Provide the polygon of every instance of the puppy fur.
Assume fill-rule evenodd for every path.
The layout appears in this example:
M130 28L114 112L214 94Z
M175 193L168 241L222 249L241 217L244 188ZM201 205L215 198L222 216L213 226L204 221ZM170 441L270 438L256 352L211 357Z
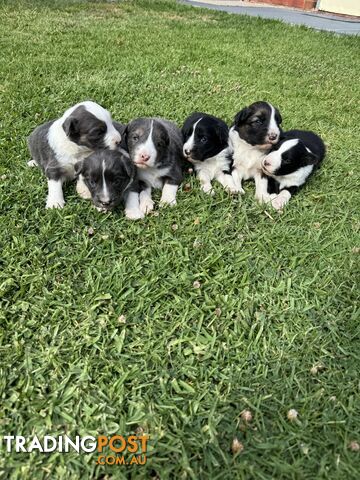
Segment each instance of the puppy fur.
M183 178L182 169L183 154L182 153L182 137L181 132L175 124L169 121L159 118L139 118L132 121L128 124L125 132L126 142L130 156L137 168L137 173L140 184L140 210L145 214L150 212L154 207L154 203L151 197L152 188L162 189L161 204L165 204L176 205L176 194L179 186Z
M232 176L232 170L233 162L232 149L229 145L229 129L225 122L218 118L208 114L200 112L194 112L186 119L182 128L183 140L184 144L183 149L183 153L187 160L192 163L201 184L201 188L204 192L212 194L213 191L211 183L213 179L217 180L223 187L233 193L239 192Z
M114 126L109 112L99 105L90 101L85 101L68 109L61 118L46 123L36 128L28 138L28 144L32 159L28 162L28 166L40 166L48 179L48 192L46 208L61 208L65 205L62 186L64 181L75 178L74 164L88 156L96 150L107 148L113 150L117 148L121 140L121 136Z
M280 126L282 119L278 110L269 103L261 101L254 103L237 113L234 120L234 124L230 129L229 136L231 144L233 148L233 171L232 173L235 184L240 192L243 193L242 184L242 180L255 179L255 196L260 203L268 199L267 186L267 181L264 177L262 170L262 162L264 158L269 152L274 144L279 141L281 131Z
M120 148L114 151L106 150L99 150L93 153L85 159L78 162L74 166L77 179L77 192L82 198L91 199L98 210L105 212L112 210L121 203L125 203L125 214L127 218L132 219L144 218L139 208L139 188L136 176L136 169L127 152Z
M280 141L267 156L263 159L262 164L263 171L268 180L268 192L273 207L278 210L282 209L290 199L308 179L315 169L319 167L326 154L325 146L321 138L313 132L309 131L293 130L282 133Z

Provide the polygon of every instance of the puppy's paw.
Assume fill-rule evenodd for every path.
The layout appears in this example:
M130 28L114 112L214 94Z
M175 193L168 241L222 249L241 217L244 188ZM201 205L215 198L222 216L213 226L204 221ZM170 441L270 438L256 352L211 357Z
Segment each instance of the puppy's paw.
M278 196L277 197L271 200L271 204L274 209L279 211L280 210L282 209L286 202L284 202L282 198Z
M261 204L269 202L271 199L269 194L255 194L255 197L257 201Z
M78 180L76 186L76 190L79 196L84 199L92 199L90 191L86 185L83 180Z
M246 193L242 187L242 181L237 178L239 177L235 176L232 176L232 179L235 187L237 191L237 193L242 194Z
M145 214L147 214L151 212L154 208L154 203L152 199L147 196L141 196L141 193L140 196L140 210Z
M52 209L54 208L61 209L64 207L65 203L64 199L47 197L47 200L46 205L46 209Z
M283 209L283 208L288 202L291 196L290 192L286 191L288 190L283 190L277 195L275 195L275 197L271 199L271 203L273 208L278 211Z
M177 204L176 199L174 199L170 201L165 199L161 199L159 204L161 208L162 207L171 206L175 206Z
M136 220L144 218L145 215L144 214L140 209L133 208L131 209L125 209L125 215L127 219L132 220Z
M215 195L215 191L213 189L211 185L202 185L201 188L203 192L209 195Z
M238 186L234 186L232 187L227 187L226 189L229 193L233 195L238 194L244 194L245 192L241 187L239 188Z
M38 165L38 164L35 160L31 159L31 160L27 162L27 165L30 167L37 167Z
M109 213L110 211L110 210L105 208L94 205L95 208L98 212L103 213Z

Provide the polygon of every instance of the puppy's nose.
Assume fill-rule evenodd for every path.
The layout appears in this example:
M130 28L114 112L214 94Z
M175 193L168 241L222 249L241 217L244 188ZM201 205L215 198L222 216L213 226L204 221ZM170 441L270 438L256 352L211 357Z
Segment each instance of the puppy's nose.
M276 133L271 133L269 136L269 140L272 141L276 140L278 136Z
M111 204L111 200L105 199L107 200L100 200L101 205L105 207L107 207Z
M143 153L140 156L141 160L145 162L146 162L150 159L150 155Z
M269 167L271 164L268 160L264 160L263 163L263 164L265 167Z
M190 156L191 150L187 149L184 149L184 152L186 156Z

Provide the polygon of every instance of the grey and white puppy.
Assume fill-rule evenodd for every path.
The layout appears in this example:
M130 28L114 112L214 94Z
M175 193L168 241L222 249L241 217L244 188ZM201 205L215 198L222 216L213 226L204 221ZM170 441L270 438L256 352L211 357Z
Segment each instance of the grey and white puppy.
M108 149L113 150L117 148L121 141L121 133L114 127L110 113L98 104L90 101L84 101L66 110L62 117L39 126L32 132L28 139L28 144L32 159L28 162L28 166L40 166L47 177L48 183L48 192L46 208L62 208L65 204L62 187L64 181L74 179L75 175L74 165L85 158L98 149ZM84 184L80 182L77 186L78 193L82 196L87 194L84 190Z
M120 147L114 151L106 149L96 151L86 158L76 163L74 167L78 182L84 186L82 198L91 199L98 210L105 212L112 210L120 204L125 202L125 214L128 219L136 219L143 218L144 214L139 210L139 187L136 175L136 169L127 152Z
M182 149L183 144L181 131L174 123L160 118L139 118L130 122L127 126L125 133L125 137L127 146L131 159L137 168L137 173L140 184L140 210L145 214L150 212L154 207L154 203L151 197L152 188L162 189L161 204L165 204L176 205L176 194L179 186L183 178L182 169L182 163L184 159Z

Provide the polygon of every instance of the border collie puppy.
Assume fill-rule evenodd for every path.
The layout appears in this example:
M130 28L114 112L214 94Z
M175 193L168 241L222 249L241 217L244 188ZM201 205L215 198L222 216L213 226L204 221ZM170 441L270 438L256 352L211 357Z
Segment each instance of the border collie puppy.
M143 218L143 214L139 208L139 189L136 174L136 169L128 154L125 150L119 148L115 151L105 150L99 150L74 165L75 173L78 180L78 184L82 183L85 187L82 191L82 198L91 199L96 208L100 211L106 212L112 210L121 203L125 203L125 214L128 219L136 219Z
M229 137L234 151L233 156L233 170L232 174L236 185L241 193L245 192L242 188L242 180L254 179L255 183L255 195L258 201L262 202L268 200L267 187L267 181L264 177L262 170L262 162L264 158L271 149L279 140L281 131L280 126L282 119L278 110L269 103L262 101L254 103L237 113L234 120L234 125L230 128Z
M235 184L231 174L233 165L232 150L228 143L229 137L229 129L225 122L218 118L208 114L199 112L194 112L186 119L182 128L183 138L184 143L183 150L184 155L188 161L192 163L200 182L202 190L206 193L214 194L211 183L213 179L217 180L223 187L233 193L235 193L239 191Z
M141 186L140 197L140 210L145 214L153 210L154 203L151 197L151 188L162 189L161 204L165 204L176 205L176 194L179 186L183 178L182 167L183 158L182 151L182 139L181 132L175 124L169 121L158 118L139 118L132 121L128 124L125 132L127 145L130 156L137 169L137 175Z
M62 208L65 204L62 187L64 181L73 179L75 175L74 164L88 156L96 150L106 148L113 150L117 148L121 140L121 136L118 130L113 125L110 113L99 105L91 101L86 101L77 104L66 111L61 118L46 123L36 128L28 138L28 144L32 159L28 162L28 166L40 166L46 175L48 182L48 192L46 208ZM81 191L84 187L81 183L77 189Z
M270 196L272 206L277 210L281 210L284 206L306 181L313 172L320 164L324 158L326 150L324 143L320 137L311 131L291 130L282 134L280 141L268 155L262 160L262 168L264 173L268 177L268 192Z

